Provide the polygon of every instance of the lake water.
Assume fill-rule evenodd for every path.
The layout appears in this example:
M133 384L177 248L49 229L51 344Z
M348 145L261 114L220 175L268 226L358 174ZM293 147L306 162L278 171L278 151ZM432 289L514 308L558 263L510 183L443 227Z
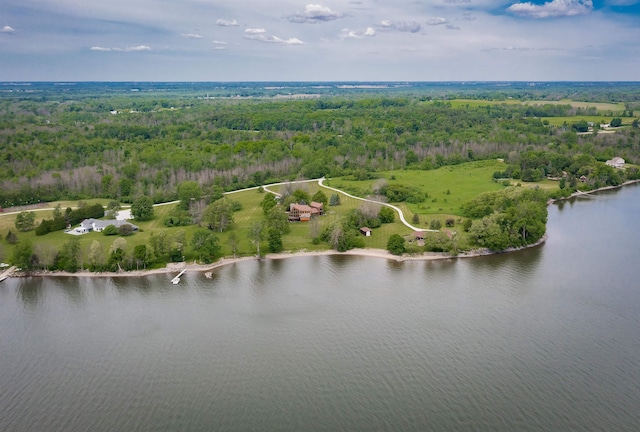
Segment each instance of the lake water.
M221 268L209 279L199 274L186 274L179 285L171 285L168 275L121 279L31 278L7 280L0 285L0 431L342 431L640 431L640 186L632 186L551 207L546 245L517 253L461 260L399 263L373 258L345 257L301 257L280 261L246 262Z

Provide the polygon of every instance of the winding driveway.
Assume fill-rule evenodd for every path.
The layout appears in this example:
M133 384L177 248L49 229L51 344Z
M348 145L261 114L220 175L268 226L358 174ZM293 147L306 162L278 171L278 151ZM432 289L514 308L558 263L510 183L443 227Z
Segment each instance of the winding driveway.
M342 194L353 199L385 206L390 208L397 212L402 223L413 231L430 232L439 232L438 230L426 229L416 227L410 224L405 218L401 209L396 206L390 204L368 199L355 196L336 188L324 185L325 177L316 179L273 183L268 185L252 187L223 193L229 195L241 192L259 189L261 187L267 192L272 194L279 198L281 194L269 189L270 187L291 184L317 182L320 187ZM177 203L180 201L173 201L169 202L156 204L153 206L159 206ZM53 210L53 208L41 208L33 210ZM20 212L11 212L3 214L16 214Z

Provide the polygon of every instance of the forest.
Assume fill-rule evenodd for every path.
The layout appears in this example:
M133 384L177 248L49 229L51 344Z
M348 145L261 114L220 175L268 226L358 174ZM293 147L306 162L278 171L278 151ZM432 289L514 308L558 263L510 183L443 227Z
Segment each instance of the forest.
M257 197L235 200L222 193L271 183L330 177L358 196L374 195L383 202L398 203L419 222L419 212L439 213L426 204L438 201L418 183L395 181L406 173L429 173L474 162L498 161L492 174L481 174L498 187L548 181L554 185L544 190L509 188L468 198L458 207L439 209L440 216L430 219L430 228L462 226L456 234L426 236L423 250L456 252L476 247L501 250L537 242L545 232L547 200L640 178L637 166L640 162L640 83L544 83L534 86L521 83L500 86L495 83L387 84L375 87L316 83L245 84L89 83L72 86L37 83L32 86L7 84L0 97L0 207L9 210L43 202L103 199L109 211L117 211L121 203L129 204L140 221L153 219L153 204L179 200L180 204L162 210L159 223L174 230L171 238L161 231L152 231L146 245L139 244L131 251L112 246L110 256L92 260L91 269L129 269L192 258L207 262L224 253L249 253L237 248L243 242L225 233L241 215L258 205ZM341 216L312 229L313 244L324 242L338 251L369 244L358 235L358 228L366 225L388 232L392 253L417 252L415 244L405 246L386 208L352 205ZM283 215L290 202L317 199L330 206L328 197L303 189L284 190L276 212L266 193L263 222L243 227L242 239L260 251L260 243L266 241L271 252L297 243ZM39 237L71 225L86 217L100 217L96 204L58 212L37 224L29 212L21 212L19 232L34 230ZM76 239L65 242L60 251L35 254L28 243L14 241L23 266L75 269L79 266L63 257L76 256L81 248ZM618 169L604 163L616 157L626 160L626 169ZM102 255L103 243L95 241L85 255ZM121 243L133 232L112 230ZM15 232L4 239L16 241Z
M598 109L598 102L587 108L561 103L543 103L551 97L576 96L575 89L568 84L563 95L554 85L550 94L530 93L543 101L535 104L516 103L511 95L522 94L524 90L498 91L493 87L465 93L433 95L414 87L411 92L385 91L323 96L307 99L204 97L177 92L124 94L106 87L90 97L84 91L4 92L0 98L0 206L7 207L64 199L108 198L131 204L138 195L150 196L156 204L177 198L177 186L184 181L196 181L205 188L218 187L226 191L277 181L326 176L333 177L397 169L430 169L476 160L503 158L513 167L510 173L532 174L529 170L544 170L544 175L555 174L574 157L581 154L600 162L619 156L631 163L639 162L638 122L636 113L640 113L640 94L637 87L626 83L617 90L608 84L594 87L584 95L600 100L605 95L622 108L617 111ZM616 119L622 124L614 133L579 133L575 126L595 116L597 125ZM492 99L477 99L491 93ZM557 126L553 119L565 119Z

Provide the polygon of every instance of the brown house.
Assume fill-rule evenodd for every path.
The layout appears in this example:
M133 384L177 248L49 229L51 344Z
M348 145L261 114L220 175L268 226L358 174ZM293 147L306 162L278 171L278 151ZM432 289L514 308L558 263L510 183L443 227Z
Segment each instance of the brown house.
M301 221L305 222L310 220L313 208L305 204L290 203L289 220L292 221Z
M362 234L367 237L371 236L372 235L372 231L370 228L366 227L361 227L359 230L361 234Z
M311 202L310 206L312 210L312 214L316 215L323 215L323 203L315 202Z

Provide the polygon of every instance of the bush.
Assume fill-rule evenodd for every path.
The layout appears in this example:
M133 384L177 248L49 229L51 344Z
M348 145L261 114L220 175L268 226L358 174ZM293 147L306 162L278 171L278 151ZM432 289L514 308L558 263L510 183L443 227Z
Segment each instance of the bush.
M121 236L128 236L132 235L134 231L132 225L128 224L122 224L118 229L118 234Z
M402 255L405 251L405 239L398 234L392 234L389 238L387 245L387 250L391 253L395 255Z
M118 228L117 228L113 225L109 225L105 227L102 232L104 236L110 236L117 235L118 233Z
M395 211L389 207L383 206L380 210L378 216L379 219L381 223L385 224L394 222L395 218Z
M441 221L436 219L432 219L434 220L431 220L429 225L430 229L434 230L438 230L441 229L442 225Z

